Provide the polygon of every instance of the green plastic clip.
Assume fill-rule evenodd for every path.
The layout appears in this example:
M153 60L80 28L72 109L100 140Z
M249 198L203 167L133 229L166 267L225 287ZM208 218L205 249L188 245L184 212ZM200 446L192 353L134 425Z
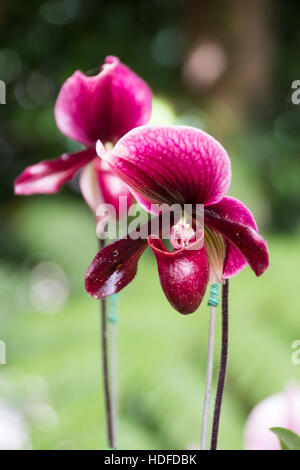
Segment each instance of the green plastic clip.
M214 283L216 284L211 285L210 290L210 294L208 302L208 306L212 306L217 307L219 303L219 292L220 284L218 283Z
M107 320L111 323L117 323L118 320L117 315L117 310L118 298L117 294L113 294L115 295L110 296L109 303L109 309L107 317Z

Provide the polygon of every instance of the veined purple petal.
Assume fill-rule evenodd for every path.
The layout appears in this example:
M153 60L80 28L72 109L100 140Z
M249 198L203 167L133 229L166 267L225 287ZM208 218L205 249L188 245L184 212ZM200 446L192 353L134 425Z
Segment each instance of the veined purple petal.
M96 157L95 150L89 149L73 154L65 154L57 159L43 161L37 164L27 167L18 177L15 182L14 187L15 194L19 195L48 194L57 192L63 184L72 179L76 172Z
M134 127L147 123L150 117L152 104L152 92L146 83L115 57L109 55L97 76L87 76L80 71L76 71L63 85L58 97L55 108L55 115L58 127L67 136L88 146L94 146L98 139L105 143L110 142L114 143L121 137Z
M169 252L165 247L160 239L156 237L150 236L148 242L154 253L157 261L158 269L161 285L166 296L171 305L178 311L183 314L188 314L192 313L197 309L201 302L205 293L209 277L209 266L205 246L200 249L193 250L185 248L177 251Z
M91 264L86 274L85 286L88 293L95 298L100 299L118 292L121 290L133 280L136 274L138 261L147 246L147 240L141 238L134 240L127 237L113 242L108 245L98 252Z
M227 242L227 252L224 269L224 274L225 278L234 276L248 263L257 276L261 275L268 267L269 261L267 245L264 239L257 231L257 227L253 216L248 208L240 201L231 197L224 197L220 202L204 209L204 224L223 235Z
M135 197L148 210L151 203L166 203L170 205L174 203L203 204L207 205L215 203L222 199L229 187L231 178L231 170L229 157L223 147L214 138L202 131L191 127L181 126L143 126L133 130L123 137L115 146L111 152L100 156L108 162L119 177L130 186Z

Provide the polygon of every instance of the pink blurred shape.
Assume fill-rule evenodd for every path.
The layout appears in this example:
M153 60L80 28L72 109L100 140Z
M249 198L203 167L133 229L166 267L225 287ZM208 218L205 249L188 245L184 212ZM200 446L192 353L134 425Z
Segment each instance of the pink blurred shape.
M247 420L245 428L245 448L248 450L280 450L280 444L278 439L270 429L273 427L282 427L293 431L300 435L300 388L298 384L289 384L283 392L271 396L267 398L254 407Z

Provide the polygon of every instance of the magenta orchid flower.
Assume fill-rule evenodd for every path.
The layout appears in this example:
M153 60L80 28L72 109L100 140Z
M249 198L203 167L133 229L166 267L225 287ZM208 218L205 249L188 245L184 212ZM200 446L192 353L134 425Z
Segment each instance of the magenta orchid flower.
M198 129L182 126L157 127L144 126L131 131L120 140L110 152L106 152L100 142L97 149L99 154L111 168L128 186L137 200L149 212L152 204L181 204L204 204L204 219L205 241L203 246L190 246L195 242L189 233L190 228L183 219L175 227L183 236L180 250L174 246L173 252L167 250L159 237L150 235L147 240L125 237L108 245L97 254L87 272L86 279L86 288L90 295L99 299L118 292L126 286L135 276L139 258L148 245L152 248L156 258L161 285L168 300L175 309L184 314L195 312L200 304L205 293L208 282L220 282L237 274L248 264L257 276L261 275L268 266L268 253L266 243L259 233L253 216L248 208L239 200L226 196L231 180L231 167L229 158L223 147L212 137Z
M286 428L300 435L300 387L296 384L291 384L282 392L271 396L265 399L253 408L247 420L245 431L245 448L248 450L280 450L281 448L279 440L269 428L276 427Z
M99 73L94 76L87 76L80 71L76 71L63 85L56 102L55 111L55 116L58 128L68 137L84 145L86 149L76 153L63 155L57 159L43 161L27 168L15 181L15 193L19 195L27 195L49 193L55 193L81 169L80 185L82 193L91 209L95 212L100 202L111 203L118 212L119 195L127 196L130 201L131 195L127 187L115 174L106 163L101 161L97 156L95 148L99 138L106 147L112 146L124 135L133 128L147 123L151 115L152 99L151 91L145 82L115 57L108 56Z

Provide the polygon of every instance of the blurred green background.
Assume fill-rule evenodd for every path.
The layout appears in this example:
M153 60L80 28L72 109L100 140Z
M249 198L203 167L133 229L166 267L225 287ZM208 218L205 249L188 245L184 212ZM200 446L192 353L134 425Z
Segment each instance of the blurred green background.
M0 78L7 84L7 105L0 105L0 339L6 342L8 364L0 366L0 447L47 449L106 449L101 370L99 304L85 293L83 283L85 272L97 248L93 217L79 195L76 180L55 196L20 198L13 195L13 179L28 165L75 148L75 144L62 136L56 128L53 111L56 96L64 80L76 69L95 74L108 54L117 55L149 83L155 93L152 123L179 123L197 126L211 133L223 143L232 158L233 177L230 194L243 200L254 213L261 231L268 241L271 261L269 270L258 280L248 268L230 282L230 349L228 374L220 434L220 448L243 449L243 427L249 411L260 400L283 389L287 382L300 379L300 367L291 363L292 342L300 338L299 315L300 208L299 187L299 106L291 104L292 82L300 78L299 50L300 42L300 2L266 1L138 0L134 1L56 0L27 2L2 0L0 7ZM199 442L205 371L208 322L208 310L205 300L196 314L185 318L172 310L161 291L153 255L147 251L140 262L137 278L119 297L119 334L120 401L119 448L124 449L183 449L197 446ZM215 370L217 374L219 335L218 330Z

